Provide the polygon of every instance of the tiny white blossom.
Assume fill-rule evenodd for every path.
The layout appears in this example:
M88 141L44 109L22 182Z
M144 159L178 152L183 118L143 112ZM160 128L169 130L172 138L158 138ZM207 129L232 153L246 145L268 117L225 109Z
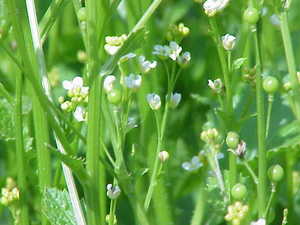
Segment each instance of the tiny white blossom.
M71 81L65 80L63 81L63 85L64 89L68 90L75 89L83 87L83 81L82 77L77 76Z
M223 89L223 84L221 80L222 79L217 79L215 80L208 80L208 86L216 93L221 93Z
M169 153L166 151L161 151L159 154L159 159L163 162L167 161L169 157Z
M170 51L169 46L156 45L155 44L154 49L152 53L153 55L157 55L160 59L164 60L168 58L169 57L169 53Z
M141 69L143 73L147 73L151 70L155 68L156 68L157 64L157 62L156 61L152 61L152 62L145 59L145 56L139 56L139 64Z
M259 219L259 220L252 222L251 221L251 225L266 225L266 220L262 218Z
M86 121L86 112L84 108L80 106L77 106L75 112L73 114L75 118L78 122Z
M195 157L192 157L191 161L189 161L182 163L182 167L183 169L191 172L192 171L198 170L203 164L201 163L199 157L197 156L193 156Z
M115 55L121 47L122 46L115 46L107 44L105 44L104 47L105 51L110 55Z
M169 43L169 57L173 60L175 61L178 57L180 54L182 50L182 46L181 48L176 42L173 41Z
M129 53L125 55L120 58L119 63L123 63L131 59L136 57L136 54L134 53Z
M65 111L71 109L69 108L73 105L72 104L70 101L66 101L61 104L61 109Z
M203 5L204 10L207 15L210 16L214 16L217 12L221 11L226 7L229 2L229 0L207 0Z
M169 98L169 103L171 108L176 108L180 102L182 97L180 93L171 93L170 100Z
M139 75L134 74L130 74L130 75L125 77L124 79L125 83L125 86L130 89L137 90L141 85L142 81L142 77Z
M191 56L190 52L184 52L183 54L179 56L177 60L178 64L182 67L186 67L190 62L191 58Z
M107 187L107 195L110 199L114 200L114 199L118 198L121 193L121 191L119 187L120 186L115 185L117 186L113 186L112 184L108 184Z
M223 36L222 37L222 42L224 49L228 51L232 50L235 46L236 42L236 37L232 35L228 34L227 34Z
M160 96L154 93L149 94L147 95L147 99L148 103L152 110L158 110L161 106L161 101Z
M103 83L103 87L106 92L111 92L114 86L114 82L116 81L116 77L114 75L110 75L105 78Z

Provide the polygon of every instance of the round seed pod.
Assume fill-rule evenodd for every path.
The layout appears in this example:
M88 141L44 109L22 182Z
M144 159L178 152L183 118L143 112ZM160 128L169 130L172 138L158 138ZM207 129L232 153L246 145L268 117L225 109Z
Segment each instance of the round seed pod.
M272 182L278 182L282 179L284 175L284 171L282 167L278 164L271 166L268 171L268 173L269 177Z
M277 78L270 76L269 76L265 78L263 82L263 89L269 94L274 94L279 88L279 82Z
M252 7L250 7L246 9L243 15L243 18L245 22L253 25L257 23L259 19L259 15L260 17L258 10Z
M231 190L232 197L237 200L241 200L242 199L246 196L247 192L247 189L245 185L240 183L238 183L234 185Z
M226 139L226 143L228 147L232 149L236 149L239 143L239 135L235 132L228 132Z

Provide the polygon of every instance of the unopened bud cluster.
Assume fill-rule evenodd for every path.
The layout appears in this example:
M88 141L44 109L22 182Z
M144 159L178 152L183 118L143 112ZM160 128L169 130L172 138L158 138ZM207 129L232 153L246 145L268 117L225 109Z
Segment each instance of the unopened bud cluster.
M201 140L205 142L207 144L214 147L214 149L218 149L220 146L221 140L221 136L218 131L218 130L214 128L212 128L202 131L200 136Z
M225 219L226 221L231 222L232 225L238 225L242 224L242 220L246 217L247 214L249 209L248 205L244 205L240 202L238 201L233 204L228 206L227 211L227 215L226 213Z
M167 33L167 40L171 41L172 40L180 40L187 36L190 32L190 30L186 25L185 27L184 23L180 23L177 25L172 25L169 27L169 31Z
M7 178L6 181L6 185L5 187L1 189L1 198L0 200L1 204L5 205L6 206L10 205L19 200L19 191L14 180L11 178Z
M104 46L105 51L110 55L115 55L122 46L126 40L128 35L124 34L120 36L109 36L105 37L105 40L106 44Z

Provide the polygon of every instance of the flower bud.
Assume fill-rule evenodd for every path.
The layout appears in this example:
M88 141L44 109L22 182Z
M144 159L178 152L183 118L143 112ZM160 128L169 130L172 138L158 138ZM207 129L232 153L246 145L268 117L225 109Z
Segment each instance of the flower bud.
M225 34L227 35L222 36L222 43L225 50L229 51L233 50L234 46L235 48L236 41L236 37L233 36L229 34Z
M104 79L103 86L104 90L108 93L113 90L114 86L114 82L116 81L116 77L114 75L110 75L108 76Z
M112 184L108 184L107 187L107 196L112 200L117 199L121 193L121 191L119 187L120 186L115 185L117 186L113 186Z
M180 93L171 93L170 99L169 100L169 104L170 108L174 108L173 109L177 107L181 100L181 96L182 97Z
M161 106L161 100L159 95L152 93L147 95L147 99L148 103L152 110L158 110Z
M218 94L220 94L223 90L223 84L221 79L218 79L214 80L208 80L208 85L212 90L214 92Z
M166 151L161 151L159 154L159 159L162 161L160 162L164 162L167 161L169 157L169 153Z

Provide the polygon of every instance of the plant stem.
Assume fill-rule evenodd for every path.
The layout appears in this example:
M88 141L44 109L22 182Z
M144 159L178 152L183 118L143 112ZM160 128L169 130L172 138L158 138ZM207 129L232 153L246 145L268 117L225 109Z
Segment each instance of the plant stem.
M164 136L167 119L169 108L169 106L168 101L165 106L163 117L161 124L159 122L157 113L155 111L155 116L157 127L158 132L157 133L158 139L157 148L156 150L154 164L152 173L148 190L146 196L144 206L145 209L148 210L155 186L157 182L157 174L159 170L159 153L161 150L162 145Z
M271 194L268 201L264 214L264 216L262 217L267 218L268 213L270 209L272 201L274 197L276 190L276 185L274 184L272 184L272 187Z
M226 62L226 58L224 50L221 44L219 31L215 18L211 18L209 19L210 25L212 30L215 43L217 47L218 56L221 64L221 67L225 84L226 90L226 112L229 119L225 122L231 121L232 123L233 117L233 110L232 95L232 91L230 79L230 72L228 68L228 66ZM236 158L233 154L229 154L229 177L230 189L236 183L237 173L237 165ZM231 57L229 52L228 59L228 64ZM227 127L228 130L231 130L231 127ZM226 123L226 124L230 124L231 123Z
M52 100L51 96L51 92L49 82L47 78L47 72L44 54L42 48L42 44L38 28L38 24L36 15L35 4L33 0L26 0L27 9L29 20L32 38L35 54L36 59L38 62L38 66L39 74L42 80L42 84L46 95L50 101ZM62 163L62 166L68 189L76 221L78 225L85 225L85 219L81 207L80 202L77 191L73 176L71 171L66 165ZM60 152L64 154L66 153L59 139L58 138L56 133L54 133L54 137L58 148ZM58 119L55 117L54 119L58 122Z
M287 13L288 12L284 11L280 14L280 21L281 33L285 51L286 59L291 80L292 83L293 97L296 107L296 116L299 121L300 117L300 98L299 100L300 92L300 86L297 75L296 69L295 60L292 43L290 35L290 33L288 25L288 18Z
M250 166L247 161L243 161L243 163L246 168L250 174L255 184L258 185L259 182L257 177L255 173Z
M267 165L266 154L265 139L266 135L265 130L265 120L264 99L262 85L262 79L261 75L262 71L261 64L261 55L257 27L255 27L254 36L255 47L256 55L256 67L257 71L256 78L256 90L257 112L257 127L258 149L258 163L259 173L258 194L259 216L262 217L265 210L266 191L267 175L267 168L266 170Z
M266 138L268 137L270 124L271 116L272 108L274 100L274 96L273 95L269 95L268 98L268 109L267 113L266 126Z
M191 225L201 225L204 217L205 207L206 203L205 205L205 186L202 182L199 189L200 189L197 194L198 195L197 197L195 209L193 213L193 216L191 221Z
M23 196L26 196L27 182L27 178L25 166L25 161L23 137L23 133L22 106L22 78L21 74L17 74L16 77L16 89L15 112L15 118L16 140L16 153L18 173L18 184L21 194L21 201L20 224L23 225L29 225L28 210L28 203L26 202L26 198Z

